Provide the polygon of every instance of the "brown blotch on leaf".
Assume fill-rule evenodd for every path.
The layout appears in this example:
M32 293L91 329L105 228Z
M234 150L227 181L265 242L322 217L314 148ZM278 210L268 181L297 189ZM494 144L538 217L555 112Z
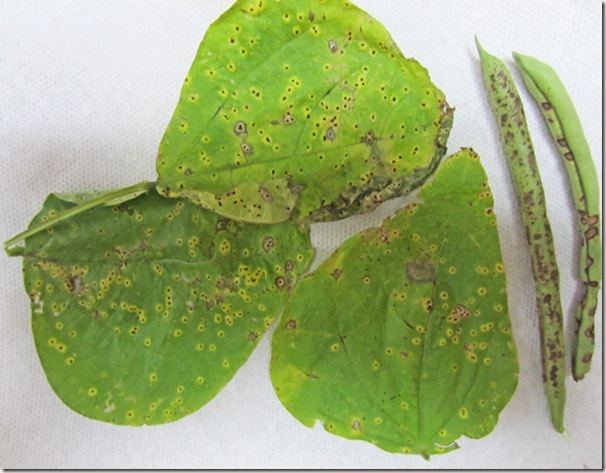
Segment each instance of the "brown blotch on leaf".
M239 121L235 124L234 129L234 133L239 136L247 134L247 126L245 122L243 121Z
M253 153L253 148L250 144L246 143L242 143L241 145L241 149L242 151L245 155L249 155Z
M333 127L332 126L328 128L325 134L325 140L332 142L336 139L336 133Z
M390 242L388 230L386 228L382 228L381 230L381 234L379 240L382 244L389 244Z
M286 287L286 279L283 277L277 277L275 281L276 286L281 290L282 289L285 287Z
M457 323L463 319L469 318L471 314L468 308L461 304L458 304L450 313L447 318L448 321L452 323Z
M336 280L338 280L341 275L343 271L340 269L335 269L331 274L332 277Z
M432 260L428 258L418 258L409 261L406 265L406 274L409 280L414 283L419 283L430 282L434 280L436 276L436 267Z
M255 332L249 332L248 339L250 341L254 341L258 338L258 334Z
M287 112L287 113L283 115L282 120L285 125L289 125L293 124L296 120L294 116L293 116L291 112Z
M286 330L291 330L296 329L297 325L297 324L296 320L292 319L290 319L286 324L285 326Z
M275 241L273 237L271 236L266 236L262 244L262 246L263 250L267 253L271 251L275 246Z
M266 187L260 186L258 191L263 200L270 203L273 202L273 197L272 195Z

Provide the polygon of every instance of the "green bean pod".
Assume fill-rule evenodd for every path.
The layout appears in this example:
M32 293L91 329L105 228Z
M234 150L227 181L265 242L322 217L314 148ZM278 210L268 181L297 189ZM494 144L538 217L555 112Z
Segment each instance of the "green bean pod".
M588 143L584 135L580 120L570 97L556 72L548 65L534 58L515 53L514 57L521 70L524 81L530 93L538 104L551 134L563 159L568 176L573 201L578 213L582 242L579 254L580 260L580 276L584 286L582 296L576 309L576 318L578 326L573 354L573 378L579 382L589 371L595 346L595 326L594 322L602 276L602 250L600 234L600 192L597 174Z
M563 319L559 289L559 276L551 228L548 220L544 193L532 143L529 133L521 100L510 73L502 61L487 53L476 40L480 56L483 75L490 103L499 124L501 139L527 235L536 290L536 298L539 320L544 387L554 428L561 433L564 429L563 422L565 403L565 368Z

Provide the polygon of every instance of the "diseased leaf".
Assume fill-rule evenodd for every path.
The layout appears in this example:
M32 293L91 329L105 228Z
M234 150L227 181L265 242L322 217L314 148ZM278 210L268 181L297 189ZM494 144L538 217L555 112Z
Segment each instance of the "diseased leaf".
M198 409L214 397L245 361L281 309L296 280L307 268L313 255L308 234L287 223L269 226L246 224L229 221L184 200L169 200L154 194L142 196L114 207L100 207L79 215L55 228L27 239L24 255L24 284L32 302L32 324L36 347L50 384L64 403L84 416L118 424L158 424L176 420ZM74 205L51 195L32 225Z
M272 223L292 218L298 222L332 220L371 210L384 200L406 193L420 185L433 172L443 155L453 116L442 93L431 82L426 70L414 60L405 58L382 25L346 0L293 1L238 0L207 32L183 86L178 106L161 143L157 160L158 190L163 196L183 197L228 217L246 221Z
M490 189L477 155L472 150L463 150L447 160L437 171L434 180L424 186L418 199L380 227L368 230L350 239L311 275L299 283L286 307L279 327L273 335L271 377L277 394L283 404L299 421L311 428L318 419L329 432L348 438L369 441L388 451L419 454L426 457L456 448L455 440L462 435L477 438L487 435L496 425L499 413L510 399L517 385L518 362L507 309L506 284Z

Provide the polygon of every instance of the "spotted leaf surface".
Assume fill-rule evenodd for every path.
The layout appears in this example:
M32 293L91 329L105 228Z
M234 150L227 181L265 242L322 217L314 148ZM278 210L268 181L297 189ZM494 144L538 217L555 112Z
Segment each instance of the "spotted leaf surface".
M477 439L490 433L496 425L499 413L510 399L517 385L518 362L507 307L505 274L501 256L491 193L485 174L476 154L469 150L463 150L447 160L438 170L433 181L424 186L418 199L380 227L368 230L350 239L312 274L296 287L273 337L271 377L277 394L283 404L298 420L311 428L318 419L329 432L351 439L365 440L389 451L427 456L456 449L455 440L463 435Z
M113 207L100 207L79 215L55 228L26 240L24 267L25 286L32 303L32 325L37 351L51 386L64 403L84 416L117 424L139 425L171 422L195 411L216 395L245 361L281 309L298 276L305 271L313 255L308 234L299 232L292 224L284 223L270 226L246 224L227 220L184 200L171 200L155 195L145 195ZM74 204L50 196L32 224L48 218Z
M273 223L292 218L298 221L327 221L370 210L386 199L403 194L419 186L434 170L444 153L453 115L441 91L432 84L426 70L415 60L405 58L382 25L348 1L338 0L240 0L209 28L186 78L177 108L160 145L157 161L158 191L167 197L181 196L225 216L245 221Z

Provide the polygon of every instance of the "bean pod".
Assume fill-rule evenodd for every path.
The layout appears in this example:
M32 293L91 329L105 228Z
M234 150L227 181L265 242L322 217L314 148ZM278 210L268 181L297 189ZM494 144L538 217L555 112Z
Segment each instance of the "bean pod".
M576 310L578 326L573 354L573 378L580 381L589 372L595 345L595 326L594 322L602 276L602 251L600 233L600 192L598 178L588 143L584 135L580 120L570 97L558 75L550 66L534 58L514 53L514 57L521 70L524 81L530 93L538 104L551 134L563 159L570 184L573 201L578 214L582 244L579 252L580 262L580 275L584 286L583 293Z
M532 143L529 133L521 100L510 73L502 61L486 52L477 41L485 85L487 89L490 103L499 124L500 135L521 213L521 218L526 230L536 291L536 301L539 318L544 389L548 400L551 419L555 429L561 433L564 429L563 422L565 403L565 367L563 319L559 289L559 276L551 228L548 220L544 193Z

